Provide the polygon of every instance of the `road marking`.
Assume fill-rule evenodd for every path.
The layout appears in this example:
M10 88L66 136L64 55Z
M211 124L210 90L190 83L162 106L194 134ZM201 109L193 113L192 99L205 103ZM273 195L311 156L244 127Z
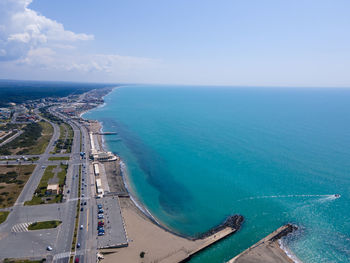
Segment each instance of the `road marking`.
M68 202L75 201L80 200L78 199L83 200L88 200L91 198L89 197L82 197L80 198L72 198L67 200Z
M27 223L23 223L17 224L12 227L11 232L19 233L20 232L28 232L28 226L33 223L29 222Z
M89 218L89 209L88 207L87 214L87 231L88 233L88 229L89 225L88 226Z
M71 252L62 252L64 253L55 254L53 258L53 260L56 260L64 258L69 257L71 256Z

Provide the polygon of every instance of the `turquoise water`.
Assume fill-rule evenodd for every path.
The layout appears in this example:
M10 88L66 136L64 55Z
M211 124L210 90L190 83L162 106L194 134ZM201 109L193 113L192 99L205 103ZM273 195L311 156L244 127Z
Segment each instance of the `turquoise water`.
M287 240L292 251L304 262L348 262L350 258L350 204L349 200L350 180L350 89L252 88L141 86L129 86L116 89L105 97L106 105L88 112L84 117L102 121L104 130L118 132L117 136L105 136L106 144L110 150L120 155L126 165L133 190L138 198L157 219L170 228L182 234L194 236L220 223L230 214L242 214L246 219L239 232L209 249L195 258L190 262L225 262L283 224L290 222L300 225L298 234ZM341 198L335 199L331 194L341 194Z

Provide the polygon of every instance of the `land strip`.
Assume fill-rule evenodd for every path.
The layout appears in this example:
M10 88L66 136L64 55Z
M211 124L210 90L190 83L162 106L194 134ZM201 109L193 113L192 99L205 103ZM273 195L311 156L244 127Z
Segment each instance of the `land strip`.
M288 224L281 227L249 248L238 255L229 261L228 263L258 263L262 262L267 263L277 263L275 262L284 263L293 263L294 261L288 257L284 250L280 249L279 240L284 237L296 230L297 228L295 225Z

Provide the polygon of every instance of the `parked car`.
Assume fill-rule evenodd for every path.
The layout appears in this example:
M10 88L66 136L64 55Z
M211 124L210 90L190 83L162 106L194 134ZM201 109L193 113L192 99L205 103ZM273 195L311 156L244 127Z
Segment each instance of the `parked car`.
M98 209L102 209L102 205L100 204L97 205Z
M102 214L98 214L98 219L103 219L104 217L104 215Z
M98 232L98 236L103 236L104 234L104 232Z
M98 214L103 214L104 212L104 210L103 209L99 209L98 212Z
M80 246L80 243L77 243L77 248L80 248L81 244Z
M81 211L83 211L84 210L82 206L80 210Z
M87 205L87 202L85 200L84 205Z
M83 229L83 225L82 226L81 224L80 229Z
M53 249L51 246L47 246L47 250L50 251L54 250Z
M104 221L102 220L98 222L98 225L102 225L103 226L104 225Z
M76 257L74 262L77 263L79 263L79 257Z

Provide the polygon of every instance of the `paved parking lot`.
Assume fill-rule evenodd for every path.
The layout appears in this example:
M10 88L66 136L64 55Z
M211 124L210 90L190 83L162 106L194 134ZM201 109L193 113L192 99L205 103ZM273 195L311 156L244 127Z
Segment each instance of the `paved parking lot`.
M105 232L105 236L98 236L98 248L118 247L127 245L127 240L120 207L118 201L118 197L110 196L111 197L106 197L97 200L97 204L102 204L104 212Z

